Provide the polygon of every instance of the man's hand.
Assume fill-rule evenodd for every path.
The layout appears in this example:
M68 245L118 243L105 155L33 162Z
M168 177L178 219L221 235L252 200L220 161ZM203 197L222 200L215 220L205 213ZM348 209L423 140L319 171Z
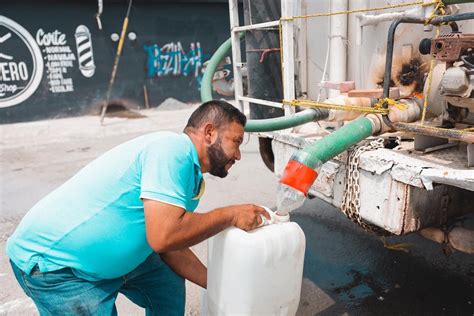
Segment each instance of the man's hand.
M237 205L228 207L234 212L233 218L232 225L243 230L247 231L252 230L258 227L262 222L261 214L270 220L271 219L268 213L263 207L251 204L246 204L244 205Z
M256 228L262 221L260 214L270 219L270 215L262 207L250 204L244 205L238 205L220 208L204 214L186 212L183 208L158 201L143 199L144 206L147 240L151 248L156 252L160 253L184 249L194 245L214 235L231 226L235 226L244 230L250 230Z

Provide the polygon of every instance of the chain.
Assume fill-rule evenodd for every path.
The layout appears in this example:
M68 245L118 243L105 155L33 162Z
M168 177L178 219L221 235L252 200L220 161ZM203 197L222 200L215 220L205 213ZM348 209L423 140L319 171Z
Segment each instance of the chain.
M349 153L346 168L346 175L343 200L341 207L341 211L351 220L362 227L365 231L374 233L378 235L391 235L387 231L362 219L360 215L360 187L359 183L360 173L359 171L360 155L365 152L375 150L380 148L384 148L384 138L379 138L372 141L368 144L359 146L348 152Z

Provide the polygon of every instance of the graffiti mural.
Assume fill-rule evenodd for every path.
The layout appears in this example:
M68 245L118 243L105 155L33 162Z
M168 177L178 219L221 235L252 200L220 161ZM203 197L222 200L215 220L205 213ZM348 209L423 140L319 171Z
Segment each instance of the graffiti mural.
M144 49L147 54L146 67L146 73L148 78L159 77L163 77L171 75L176 76L191 76L197 79L199 86L202 78L202 68L204 61L204 57L199 42L191 43L188 53L185 52L180 42L175 43L170 43L166 44L161 47L157 44L151 45L145 45Z

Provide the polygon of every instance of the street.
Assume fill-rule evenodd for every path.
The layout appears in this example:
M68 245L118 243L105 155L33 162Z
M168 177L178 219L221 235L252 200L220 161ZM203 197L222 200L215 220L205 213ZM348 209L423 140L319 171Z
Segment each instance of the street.
M350 221L337 209L317 199L307 201L302 207L291 214L291 219L299 224L305 233L307 242L306 249L303 286L298 315L474 315L474 257L457 252L445 257L441 250L441 245L428 241L417 235L387 238L387 243L408 243L409 252L389 250L379 238L365 232ZM93 159L116 145L145 133L160 130L181 131L194 107L190 107L177 110L160 110L153 109L141 111L142 118L107 118L104 126L100 126L98 117L91 116L5 125L0 125L0 202L0 315L29 315L37 313L33 303L21 290L13 276L4 250L6 241L29 208ZM225 180L206 175L206 191L197 211L204 212L230 204L253 203L275 208L275 190L278 179L266 168L260 158L256 136L246 134L242 149L242 159L232 168ZM201 290L196 285L187 283L186 315L199 315ZM117 304L119 315L143 315L144 311L120 295ZM192 247L201 259L206 262L206 243ZM464 223L472 228L474 222L472 216Z

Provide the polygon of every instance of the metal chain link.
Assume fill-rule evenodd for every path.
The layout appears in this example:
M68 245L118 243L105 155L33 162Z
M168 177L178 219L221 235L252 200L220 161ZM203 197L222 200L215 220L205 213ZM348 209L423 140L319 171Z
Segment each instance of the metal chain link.
M384 138L379 138L372 141L368 144L359 146L348 152L348 156L346 168L346 177L345 181L343 201L342 200L341 210L350 220L359 225L366 231L374 233L378 235L390 235L390 233L385 230L362 219L360 215L360 187L359 183L360 175L359 169L360 155L365 152L375 150L380 148L384 148Z

